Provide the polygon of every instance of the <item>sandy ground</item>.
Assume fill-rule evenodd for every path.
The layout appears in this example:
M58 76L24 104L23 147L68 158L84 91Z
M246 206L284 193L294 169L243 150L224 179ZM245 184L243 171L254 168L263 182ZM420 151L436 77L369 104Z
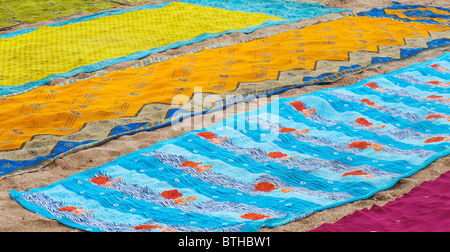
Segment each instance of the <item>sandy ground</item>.
M21 191L30 190L37 187L43 187L64 179L71 175L96 167L137 150L148 147L158 142L178 136L190 131L185 129L176 129L172 127L165 127L154 131L138 133L134 135L122 137L97 147L77 152L56 161L38 171L19 175L0 180L0 231L5 232L79 232L80 230L71 228L53 220L47 219L25 209L10 197L10 189ZM424 181L435 179L445 172L450 171L450 157L448 156L437 160L427 167L408 178L404 178L391 188L376 194L366 200L358 201L315 213L306 218L273 229L261 228L260 232L299 232L311 230L325 223L333 223L345 216L363 208L369 208L374 204L381 206L399 197ZM341 87L351 85L361 80L375 75L387 73L416 63L425 61L441 55L444 51L437 51L419 60L405 63L398 63L366 71L360 74L348 76L332 84L309 86L293 89L273 97L257 99L249 102L261 106L274 99L297 96L309 93L325 88ZM221 42L241 41L258 35L306 25L313 21L330 19L343 14L330 14L325 16L299 22L261 29L250 34L237 33L224 35L217 38L210 39L194 45L189 45L159 53L151 56L160 56L176 55ZM332 7L347 8L352 9L356 12L389 5L392 1L382 0L377 1L365 0L323 0L316 1ZM238 104L225 111L220 111L198 117L205 119L204 128L218 122L210 118L225 118L234 114L246 112L250 104L246 106ZM399 0L399 2L406 4L418 4L440 6L450 8L449 0L431 0L427 1ZM106 68L106 71L110 71L122 69L132 66L134 62L126 62ZM31 24L21 25L11 28L10 31L52 23L56 21L50 21L37 24ZM193 128L192 124L197 120L193 118L180 123L188 128ZM93 73L78 75L74 78L84 78ZM150 3L165 2L164 0L150 1ZM85 14L69 17L72 18L85 15ZM55 81L48 85L61 82Z

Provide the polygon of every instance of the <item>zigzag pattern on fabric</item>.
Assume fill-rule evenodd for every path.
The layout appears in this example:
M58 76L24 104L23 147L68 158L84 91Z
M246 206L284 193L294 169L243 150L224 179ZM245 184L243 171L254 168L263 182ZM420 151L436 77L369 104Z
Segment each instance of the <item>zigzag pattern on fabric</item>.
M198 112L180 105L173 106L173 97L177 96L182 104L193 102L194 86L202 87L203 97L209 94L220 94L220 99L204 105L199 111L218 109L231 104L223 100L228 95L234 96L233 103L248 99L257 94L273 94L293 87L337 80L343 76L398 60L410 58L420 52L447 45L450 40L448 26L419 23L407 26L402 22L384 18L376 19L365 17L347 17L245 42L196 52L161 60L145 59L140 67L105 74L92 78L59 86L39 88L26 93L0 98L2 132L0 134L0 178L40 168L56 159L82 149L92 147L123 135L161 127ZM363 31L364 23L379 24ZM343 29L346 33L333 32L333 29ZM279 47L280 43L286 43L284 47ZM349 38L348 33L355 35ZM158 85L159 80L164 84Z
M113 7L136 4L147 0L126 0L114 1L92 0L72 0L68 1L62 0L38 0L28 1L6 0L2 0L0 3L0 11L1 15L0 20L0 30L23 23L32 23L51 20L60 17L66 17L71 15L89 12L94 12Z
M154 231L258 231L260 227L275 227L304 217L319 211L369 197L392 186L401 178L410 176L437 159L450 154L450 81L450 53L445 53L440 57L383 75L374 76L350 86L323 90L292 98L279 99L260 109L231 117L211 127L191 132L121 157L111 162L75 175L46 187L20 192L11 189L11 196L26 208L43 216L82 230L100 232L123 231L131 232Z
M130 60L136 60L147 56L153 53L201 41L227 33L241 32L248 33L260 28L290 22L294 22L304 19L331 13L343 12L348 10L330 8L319 4L297 3L289 5L291 11L288 19L282 18L284 9L275 8L274 4L281 0L271 0L264 4L256 4L257 11L247 12L233 10L241 8L245 10L250 7L243 6L244 1L234 1L225 5L225 9L198 5L195 0L190 3L170 2L131 9L101 12L97 14L76 19L57 23L37 28L22 30L4 35L0 35L0 48L5 48L4 53L0 55L0 75L2 79L0 86L0 94L7 94L26 91L58 78L67 78L83 72L90 72L104 68L111 65ZM273 15L267 15L263 13L268 11ZM45 69L36 66L46 65Z
M412 190L401 197L382 206L375 205L369 209L358 210L351 214L346 216L334 223L326 223L311 231L314 232L449 232L450 221L448 217L450 213L450 193L448 189L450 186L450 172L446 172L435 180L426 181L412 189Z

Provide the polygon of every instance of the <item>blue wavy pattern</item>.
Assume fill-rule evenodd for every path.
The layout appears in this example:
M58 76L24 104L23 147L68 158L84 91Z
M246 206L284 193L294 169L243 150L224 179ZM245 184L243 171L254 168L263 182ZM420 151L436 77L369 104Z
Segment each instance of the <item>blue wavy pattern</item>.
M437 159L450 153L450 52L437 58L387 74L372 77L351 86L323 90L298 97L280 99L258 110L231 117L211 127L191 132L124 156L104 165L75 175L46 187L23 192L11 191L11 196L29 210L76 228L91 231L256 231L262 226L273 227L307 216L314 212L366 198L395 184L400 178L408 177Z

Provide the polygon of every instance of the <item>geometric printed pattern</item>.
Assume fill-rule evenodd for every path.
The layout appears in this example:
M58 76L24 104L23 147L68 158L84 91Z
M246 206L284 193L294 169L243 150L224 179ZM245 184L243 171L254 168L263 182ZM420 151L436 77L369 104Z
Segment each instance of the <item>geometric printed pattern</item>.
M0 125L3 130L0 134L0 178L42 167L57 158L78 150L94 146L119 136L166 125L184 114L190 115L193 111L187 111L171 105L174 97L181 97L180 103L192 102L194 87L201 86L204 94L233 95L239 101L252 94L270 94L290 87L336 80L346 74L360 71L370 65L375 66L396 60L406 59L420 52L448 45L450 41L449 27L435 24L409 23L405 26L403 22L387 18L373 18L355 16L324 22L232 45L224 45L165 59L151 58L143 60L138 67L104 74L88 79L56 86L38 88L23 94L0 98ZM205 104L199 111L205 111L214 107L223 107L223 102ZM14 119L30 123L15 123Z
M272 0L247 4L243 1L224 2L216 1L212 5L199 0L192 0L181 2L169 2L152 5L145 5L130 9L106 11L75 19L55 23L40 27L20 30L0 36L0 48L6 48L0 56L0 75L2 79L0 86L0 94L18 93L46 83L57 78L67 78L80 73L95 71L120 62L139 59L154 53L215 37L225 33L241 32L248 33L260 28L284 23L295 22L305 18L309 18L327 14L348 11L343 9L332 8L319 4L294 2L290 1Z
M222 9L175 2L175 3L153 6L149 9L142 9L116 14L112 14L84 21L68 23L63 23L59 25L44 26L27 33L20 33L16 36L0 39L0 47L5 49L0 57L0 70L3 77L0 86L14 86L26 84L33 86L43 79L47 82L56 74L62 74L79 69L83 72L100 69L109 65L130 59L136 59L149 55L140 52L157 49L160 51L169 45L178 46L184 41L194 40L206 33L218 35L231 30L239 30L260 25L269 20L283 20L277 17L256 13L233 12ZM38 67L46 65L44 70Z

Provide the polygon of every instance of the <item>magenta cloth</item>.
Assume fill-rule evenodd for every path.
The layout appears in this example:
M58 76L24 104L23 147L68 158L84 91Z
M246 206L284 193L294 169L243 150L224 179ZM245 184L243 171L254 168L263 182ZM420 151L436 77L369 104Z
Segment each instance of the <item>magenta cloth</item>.
M450 232L450 172L446 172L434 181L427 181L416 187L402 197L388 203L382 207L375 205L369 210L363 209L345 217L333 224L326 223L310 232L368 232L372 231L383 232Z

